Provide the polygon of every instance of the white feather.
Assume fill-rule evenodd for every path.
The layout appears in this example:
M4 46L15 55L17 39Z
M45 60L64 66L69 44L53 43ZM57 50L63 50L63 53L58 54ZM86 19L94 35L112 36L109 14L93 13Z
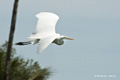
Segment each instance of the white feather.
M36 33L39 34L50 34L55 33L55 27L57 22L59 18L56 14L48 12L42 12L36 15L36 16L38 19L36 30Z
M39 43L38 50L39 53L43 51L44 49L48 47L48 44L49 46L51 42L52 44L52 42L58 45L62 45L64 43L63 39L67 39L72 40L74 39L68 37L62 36L61 37L59 33L58 35L55 31L55 27L57 22L59 18L56 14L48 12L42 12L38 14L35 16L39 19L38 20L36 28L36 33L32 34L29 38L30 41L26 42L20 42L15 44L18 45L26 45L32 43L30 44L35 44Z
M59 37L59 34L54 34L52 35L47 36L43 38L42 37L39 43L38 50L37 50L39 54L41 52L51 44L55 39Z
M45 49L45 47L46 49L49 44L50 46L50 42L51 43L57 38L61 35L57 34L56 34L55 30L55 26L59 18L56 14L48 12L42 12L38 14L35 16L39 19L38 20L36 28L36 33L31 35L29 38L32 44L35 44L37 39L40 39L39 43L38 50L39 53Z

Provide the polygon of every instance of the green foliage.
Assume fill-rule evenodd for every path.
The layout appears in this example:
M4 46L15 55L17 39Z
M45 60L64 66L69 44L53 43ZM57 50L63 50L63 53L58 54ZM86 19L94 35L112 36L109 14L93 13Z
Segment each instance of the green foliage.
M43 69L39 66L38 62L35 62L31 59L29 59L26 61L22 58L18 56L19 57L14 57L14 56L16 52L15 48L12 49L12 54L11 58L10 67L9 76L10 74L10 80L46 80L50 75L50 73L49 68L43 68ZM0 47L0 80L2 80L4 75L5 60L6 58L7 44L9 43L5 42L6 43L1 46Z

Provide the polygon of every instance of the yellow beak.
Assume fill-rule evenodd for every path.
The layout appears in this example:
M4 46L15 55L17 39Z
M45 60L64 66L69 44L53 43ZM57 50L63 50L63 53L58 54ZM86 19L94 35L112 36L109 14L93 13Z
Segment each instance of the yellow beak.
M65 37L65 39L74 40L74 39L67 37Z

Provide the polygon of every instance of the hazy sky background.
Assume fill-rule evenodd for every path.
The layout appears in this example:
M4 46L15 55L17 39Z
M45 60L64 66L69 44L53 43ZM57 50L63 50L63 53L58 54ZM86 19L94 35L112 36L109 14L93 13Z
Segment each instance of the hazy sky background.
M19 3L16 28L14 39L14 43L21 41L28 41L27 37L33 33L31 32L35 32L36 22L37 24L37 18L34 16L40 12L47 11L56 13L60 18L56 26L56 31L61 34L64 35L74 38L76 40L70 41L66 41L64 45L60 46L54 45L56 44L51 44L47 49L40 54L37 54L37 45L21 46L13 46L17 49L17 54L26 59L34 59L34 61L38 61L41 67L51 67L51 72L52 70L53 74L48 80L120 80L120 0L20 0ZM13 4L13 0L0 0L0 44L2 44L7 40L8 40L10 25L12 12ZM102 78L94 77L94 75L116 75L116 77L112 77Z

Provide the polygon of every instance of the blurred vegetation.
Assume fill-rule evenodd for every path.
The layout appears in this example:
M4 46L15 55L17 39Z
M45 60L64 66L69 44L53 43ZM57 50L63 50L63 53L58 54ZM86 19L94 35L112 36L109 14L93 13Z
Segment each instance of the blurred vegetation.
M9 79L12 80L45 80L50 76L50 72L49 68L43 68L43 69L39 66L38 62L35 62L31 59L29 59L25 61L24 58L18 57L20 56L15 57L16 52L15 48L12 48L12 52L10 65L10 69L9 73L10 77ZM3 80L4 72L5 63L6 55L7 47L8 43L7 41L2 45L0 45L0 80Z

